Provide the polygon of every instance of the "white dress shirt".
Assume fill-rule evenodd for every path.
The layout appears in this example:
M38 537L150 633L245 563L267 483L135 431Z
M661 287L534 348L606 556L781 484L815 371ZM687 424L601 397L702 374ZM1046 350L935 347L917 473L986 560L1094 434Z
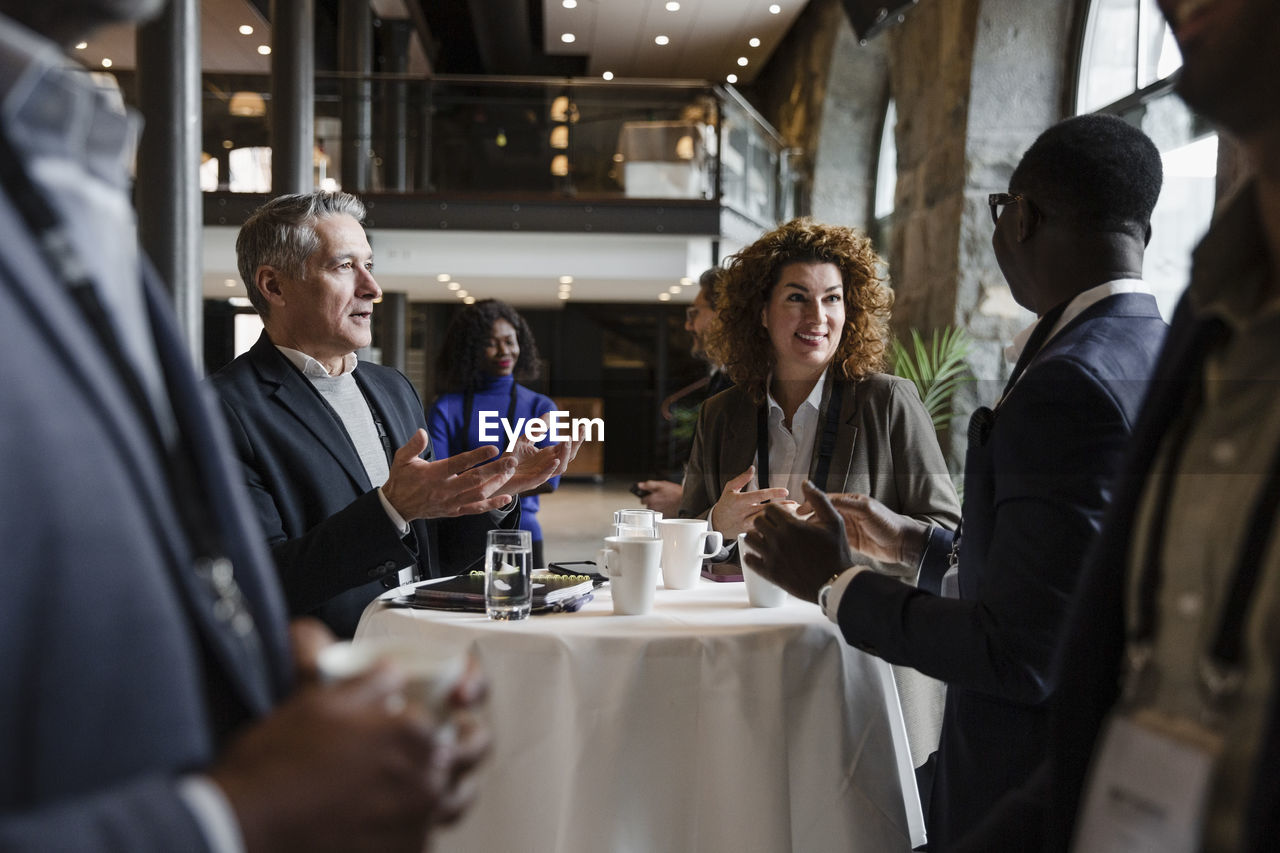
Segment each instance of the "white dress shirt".
M767 393L769 466L768 477L770 487L786 487L789 499L802 500L801 484L808 478L810 464L817 435L819 413L826 376L825 371L793 415L790 429L784 423L784 412L771 393ZM760 461L757 453L751 462L757 471L744 490L750 491L760 489ZM714 507L708 515L709 529L716 530ZM725 546L716 558L724 557L734 543L726 539ZM772 384L772 377L766 386Z
M1069 323L1094 304L1110 296L1123 293L1151 293L1150 288L1141 279L1118 279L1094 287L1084 291L1071 300L1046 339L1045 344ZM1016 364L1028 340L1039 322L1038 319L1018 333L1004 350L1005 360L1011 364Z
M824 371L792 417L790 429L784 423L784 413L781 406L770 392L767 396L768 415L769 483L771 487L786 487L790 499L802 500L801 486L808 477L817 435L821 403L827 375ZM749 488L758 488L760 461L757 454L753 461L758 473Z

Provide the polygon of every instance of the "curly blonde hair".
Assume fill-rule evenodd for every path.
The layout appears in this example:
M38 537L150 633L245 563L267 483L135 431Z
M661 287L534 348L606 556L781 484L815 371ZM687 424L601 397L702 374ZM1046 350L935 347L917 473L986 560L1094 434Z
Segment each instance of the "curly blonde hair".
M776 363L771 342L761 318L783 267L793 263L832 263L840 272L846 309L845 323L833 362L843 377L853 381L883 370L889 341L889 318L894 295L877 273L881 260L864 234L852 228L816 223L808 218L797 218L779 227L728 259L726 269L715 291L718 315L706 334L707 351L730 375L758 404L766 398L766 382Z

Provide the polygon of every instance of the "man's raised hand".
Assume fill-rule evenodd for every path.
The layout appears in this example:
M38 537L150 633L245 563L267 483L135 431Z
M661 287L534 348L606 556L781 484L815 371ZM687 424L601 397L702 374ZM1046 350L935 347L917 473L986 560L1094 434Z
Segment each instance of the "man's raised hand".
M383 495L405 520L475 514L506 506L517 492L506 486L518 467L513 457L504 457L489 464L475 467L497 455L497 448L486 446L439 460L429 461L420 458L428 443L426 430L420 429L395 454L388 479L383 488Z

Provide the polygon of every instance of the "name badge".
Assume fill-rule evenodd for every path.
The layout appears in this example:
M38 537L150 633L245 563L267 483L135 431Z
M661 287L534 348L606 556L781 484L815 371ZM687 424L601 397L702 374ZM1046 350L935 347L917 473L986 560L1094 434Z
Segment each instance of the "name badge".
M1222 748L1222 737L1193 721L1146 709L1129 714L1114 715L1106 725L1087 785L1073 849L1077 853L1190 853L1199 850L1212 774Z

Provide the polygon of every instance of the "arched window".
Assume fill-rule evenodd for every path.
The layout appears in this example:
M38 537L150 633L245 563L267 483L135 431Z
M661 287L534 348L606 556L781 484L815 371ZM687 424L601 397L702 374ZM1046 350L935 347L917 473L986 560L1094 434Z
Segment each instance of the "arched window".
M1207 122L1191 112L1172 90L1182 61L1171 32L1154 0L1091 0L1082 34L1075 101L1077 114L1096 112L1118 115L1148 133L1163 156L1164 186L1152 219L1153 236L1145 257L1144 278L1154 291L1166 320L1189 280L1191 247L1197 243L1208 227L1214 205L1218 138Z
M894 99L889 97L885 111L875 167L871 238L879 253L887 256L891 240L897 178L896 145L896 107Z

